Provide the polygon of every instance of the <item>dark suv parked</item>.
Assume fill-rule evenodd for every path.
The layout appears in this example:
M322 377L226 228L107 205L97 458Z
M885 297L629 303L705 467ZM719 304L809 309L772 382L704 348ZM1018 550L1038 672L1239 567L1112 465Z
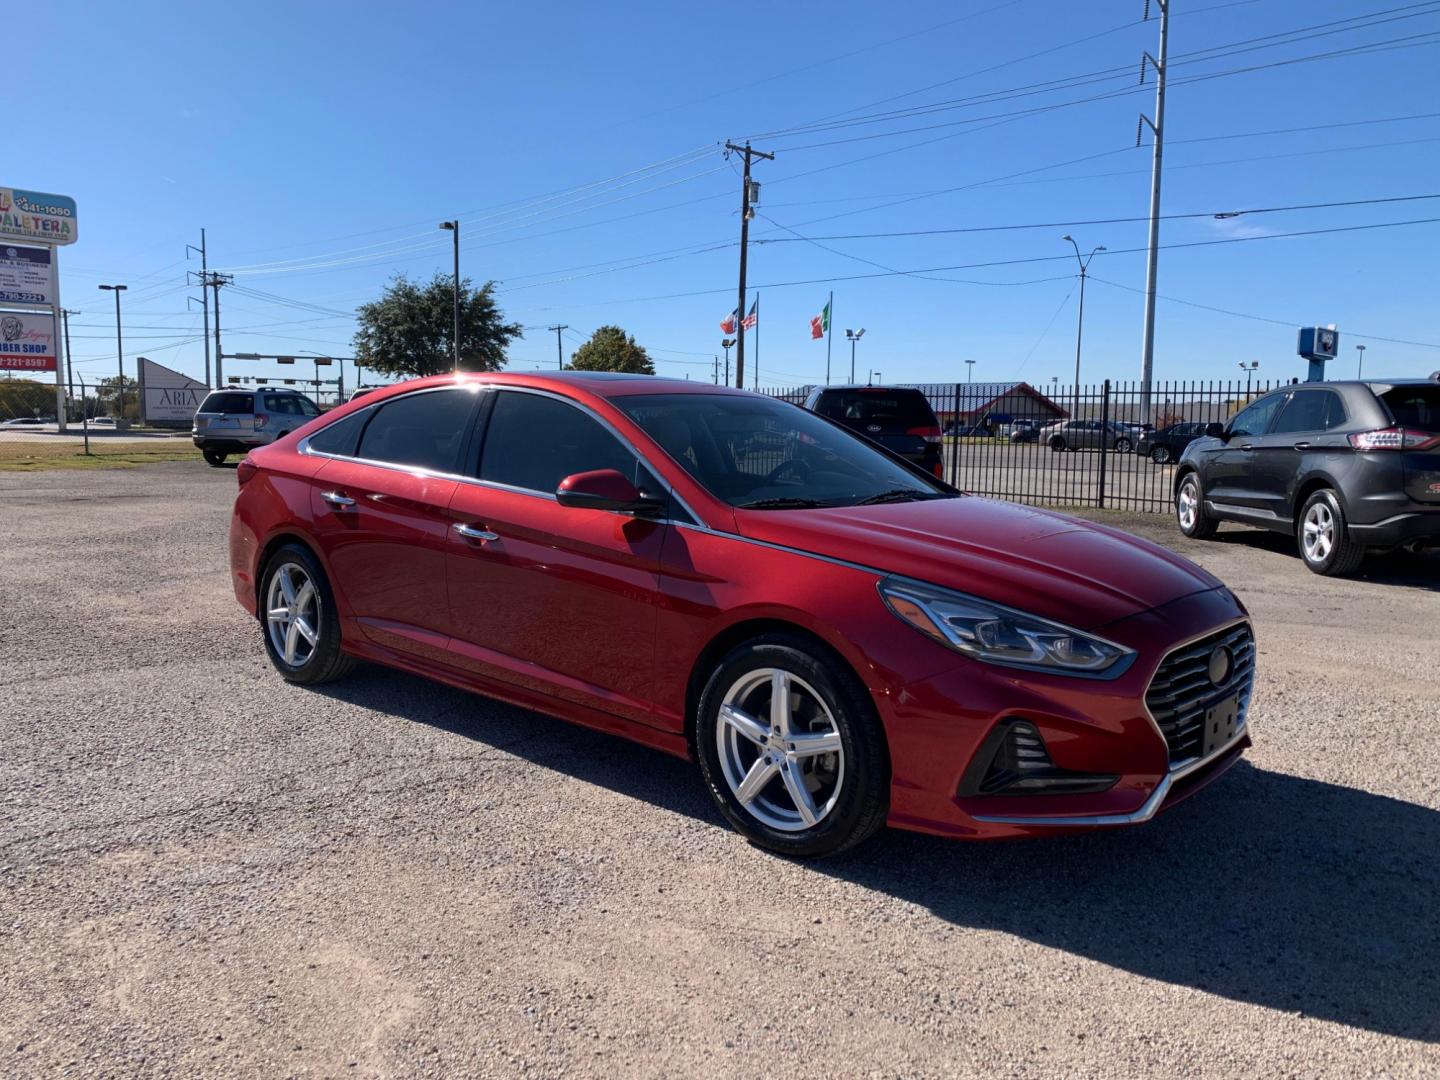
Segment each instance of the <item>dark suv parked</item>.
M813 389L803 407L845 426L903 457L938 478L943 474L941 425L923 392L915 389L875 386L837 386Z
M1301 556L1310 569L1321 574L1344 574L1357 568L1367 551L1440 545L1440 379L1310 383L1289 386L1261 396L1223 426L1211 424L1206 436L1188 445L1176 470L1175 493L1178 523L1187 537L1212 537L1220 520L1239 522L1297 535Z

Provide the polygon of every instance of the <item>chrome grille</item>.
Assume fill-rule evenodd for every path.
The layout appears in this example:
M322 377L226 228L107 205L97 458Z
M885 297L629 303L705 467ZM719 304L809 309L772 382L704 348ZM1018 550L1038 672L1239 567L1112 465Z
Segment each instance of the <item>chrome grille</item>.
M1206 711L1232 695L1238 695L1237 731L1244 726L1252 693L1255 664L1255 645L1249 624L1239 624L1180 647L1168 655L1161 664L1146 693L1146 705L1166 740L1172 768L1199 757L1203 743ZM1230 675L1218 686L1210 680L1209 663L1213 649L1223 645L1229 650L1232 662Z

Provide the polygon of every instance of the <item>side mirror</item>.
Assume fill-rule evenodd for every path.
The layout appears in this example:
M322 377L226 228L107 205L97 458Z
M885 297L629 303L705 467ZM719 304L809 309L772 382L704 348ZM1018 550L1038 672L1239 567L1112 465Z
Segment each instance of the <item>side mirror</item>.
M1213 422L1205 425L1204 434L1208 437L1218 438L1224 441L1228 441L1228 437L1225 425Z
M615 469L600 469L569 475L561 481L556 492L556 500L563 506L633 514L639 516L656 516L663 508L663 502L641 492L630 480Z

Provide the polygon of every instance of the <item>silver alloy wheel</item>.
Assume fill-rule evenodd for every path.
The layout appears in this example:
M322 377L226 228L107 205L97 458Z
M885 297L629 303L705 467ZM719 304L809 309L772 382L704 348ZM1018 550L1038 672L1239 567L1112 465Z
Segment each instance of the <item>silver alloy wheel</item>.
M1198 517L1198 494L1194 479L1188 478L1181 486L1177 499L1177 512L1181 528L1187 531L1194 528Z
M1302 544L1307 560L1313 563L1323 562L1329 555L1334 546L1335 538L1335 523L1334 516L1328 504L1322 500L1314 503L1306 513L1302 525Z
M305 568L298 563L288 562L282 564L272 573L267 591L265 618L270 642L276 654L290 667L300 667L311 658L319 641L321 610L319 593Z
M720 765L728 786L741 806L757 821L782 832L801 832L819 824L834 810L844 782L844 752L837 722L822 697L803 678L778 668L760 668L743 674L727 691L720 706L716 734Z

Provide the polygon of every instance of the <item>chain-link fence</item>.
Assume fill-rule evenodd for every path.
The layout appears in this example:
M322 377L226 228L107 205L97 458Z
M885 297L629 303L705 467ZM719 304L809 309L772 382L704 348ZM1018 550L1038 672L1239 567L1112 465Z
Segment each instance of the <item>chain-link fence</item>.
M1024 382L904 384L925 393L940 423L946 481L972 493L1032 504L1113 508L1164 513L1171 507L1174 465L1188 443L1203 435L1207 424L1222 423L1273 384L1250 382L1192 382L1120 383L1108 381L1098 385L1034 387ZM772 395L801 405L811 387L771 391Z

